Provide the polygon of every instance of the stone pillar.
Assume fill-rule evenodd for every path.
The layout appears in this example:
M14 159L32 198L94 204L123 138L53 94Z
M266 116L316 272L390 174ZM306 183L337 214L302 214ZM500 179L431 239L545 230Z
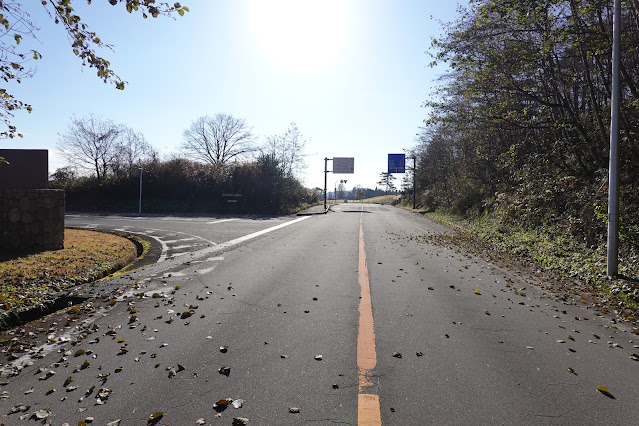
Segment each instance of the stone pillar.
M0 189L0 253L7 255L39 252L44 251L62 249L64 245L65 192L61 190L37 189Z

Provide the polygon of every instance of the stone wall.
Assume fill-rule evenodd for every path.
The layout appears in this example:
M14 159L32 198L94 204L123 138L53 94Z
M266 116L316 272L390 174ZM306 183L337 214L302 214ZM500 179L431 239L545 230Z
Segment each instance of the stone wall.
M0 251L4 254L32 253L41 251L62 249L64 245L65 192L61 190L35 189L30 190L0 189Z

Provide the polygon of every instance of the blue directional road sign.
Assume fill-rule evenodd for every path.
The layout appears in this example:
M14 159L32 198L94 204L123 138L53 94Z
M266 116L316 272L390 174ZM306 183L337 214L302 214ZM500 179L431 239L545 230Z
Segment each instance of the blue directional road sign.
M388 154L388 173L405 173L405 154L403 153L401 154Z

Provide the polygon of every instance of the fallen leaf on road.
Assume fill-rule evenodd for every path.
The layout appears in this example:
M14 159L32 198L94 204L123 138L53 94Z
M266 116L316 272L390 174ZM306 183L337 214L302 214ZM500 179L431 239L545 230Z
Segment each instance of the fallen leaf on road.
M155 412L148 417L147 421L148 423L147 424L151 425L155 424L164 416L164 412Z
M473 290L474 294L481 295L480 291L477 289L475 289Z
M225 353L228 352L228 346L221 346L219 349L221 353Z
M204 425L206 422L207 421L203 418L199 418L196 422L196 424L200 425Z
M576 372L574 368L570 367L568 367L568 369L571 373L576 375Z
M117 419L117 420L107 423L107 425L105 426L119 426L121 422L121 419Z
M434 290L434 287L430 286L429 285L428 290Z
M242 407L244 401L241 399L236 399L232 401L232 404L233 408L238 409Z
M320 361L322 361L323 357L322 355L317 355L316 357L315 355L315 360Z
M221 399L217 401L214 405L214 407L217 406L226 406L233 400L230 398L224 398L226 399Z
M300 413L300 408L296 407L289 407L289 413Z
M486 309L485 314L487 315L491 315L488 309L487 311Z
M41 420L45 419L49 417L51 413L51 411L47 409L42 409L33 413L32 416L39 420Z
M605 386L600 385L595 388L602 393L607 394L605 395L610 395L610 393L609 389Z
M104 388L100 388L96 395L96 399L100 400L101 402L105 402L109 397L111 395L112 391L111 389Z
M44 381L42 380L46 380L56 374L55 373L55 372L51 370L48 370L44 375L39 377L39 380Z
M556 342L559 343L565 343L565 341L560 339L557 339Z
M223 366L218 369L218 371L219 373L228 377L230 374L230 367L224 366Z
M232 426L241 426L246 425L249 423L249 419L248 418L240 417L234 417L233 420Z
M213 406L214 410L220 413L225 410L232 401L232 399L230 398L225 398L227 399L222 399L213 404Z
M398 352L393 352L392 356L398 358L402 358L402 354Z
M12 414L21 412L25 412L29 410L31 406L27 406L23 404L19 404L12 407L8 414Z

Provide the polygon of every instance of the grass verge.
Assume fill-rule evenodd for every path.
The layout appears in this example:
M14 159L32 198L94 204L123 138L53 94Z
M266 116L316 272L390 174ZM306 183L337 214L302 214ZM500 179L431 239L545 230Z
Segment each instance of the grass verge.
M448 224L491 245L498 251L526 261L531 261L556 275L560 280L572 280L584 283L606 296L616 298L623 304L634 309L639 308L639 258L635 255L627 254L619 258L619 276L613 279L607 276L606 246L590 247L570 235L556 231L549 227L539 230L530 230L512 225L508 225L494 219L486 218L472 220L439 212L425 213L430 218Z
M61 250L51 251L0 261L0 321L9 316L36 307L41 307L59 297L66 290L76 285L97 280L118 270L136 260L138 249L133 242L120 236L92 231L66 228L65 233L65 248Z

